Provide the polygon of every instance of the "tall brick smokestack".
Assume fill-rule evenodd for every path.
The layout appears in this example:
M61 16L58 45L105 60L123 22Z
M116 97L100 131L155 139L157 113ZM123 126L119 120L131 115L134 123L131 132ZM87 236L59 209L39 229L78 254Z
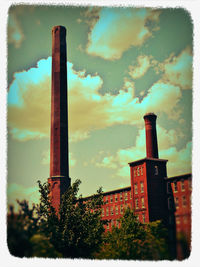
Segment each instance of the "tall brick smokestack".
M48 181L50 185L50 195L52 199L52 205L58 210L60 203L62 195L70 184L69 172L68 157L68 121L67 88L67 68L66 64L67 60L66 51L66 31L65 27L61 26L56 26L52 28L52 73L51 96L51 131L50 154L50 177Z
M156 120L157 116L153 113L148 113L144 115L145 126L146 138L146 156L149 158L159 158L158 153L157 137L156 128Z

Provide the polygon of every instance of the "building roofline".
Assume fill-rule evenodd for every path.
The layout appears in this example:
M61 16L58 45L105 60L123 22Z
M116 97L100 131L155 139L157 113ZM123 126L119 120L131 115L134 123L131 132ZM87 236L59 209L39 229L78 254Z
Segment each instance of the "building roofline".
M185 178L189 176L193 177L192 176L192 174L190 173L186 173L184 174L175 176L169 177L164 178L167 180L173 180L178 179Z
M118 192L127 190L131 190L131 186L126 186L128 187L119 188L112 190L104 192L102 192L102 194L103 196L109 194L113 194ZM85 197L81 197L85 200L88 199L94 196L94 195L98 195L96 194L88 196Z
M132 162L127 163L131 166L132 165L134 165L140 162L149 161L155 161L162 162L166 162L169 160L154 158L150 158L146 157Z

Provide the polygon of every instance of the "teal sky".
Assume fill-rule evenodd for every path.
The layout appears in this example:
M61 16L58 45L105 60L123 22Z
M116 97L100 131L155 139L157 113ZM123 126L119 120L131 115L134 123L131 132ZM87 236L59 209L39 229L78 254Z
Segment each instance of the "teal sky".
M37 201L37 180L46 181L49 175L50 94L51 86L50 82L51 74L51 28L56 25L62 25L67 28L68 82L70 175L72 182L79 178L82 182L80 191L84 196L94 193L101 185L105 191L130 185L130 179L128 162L145 157L145 137L143 115L147 112L153 112L157 114L157 129L159 152L159 158L168 159L168 177L191 172L192 108L192 42L193 28L190 16L184 9L162 9L71 7L47 6L18 6L10 7L7 27L8 61L8 202L12 203L16 198L21 199L25 198L31 202Z

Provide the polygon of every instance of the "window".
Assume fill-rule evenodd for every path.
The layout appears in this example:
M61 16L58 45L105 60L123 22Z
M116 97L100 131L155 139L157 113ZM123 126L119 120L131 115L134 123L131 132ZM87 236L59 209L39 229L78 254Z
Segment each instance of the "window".
M118 206L116 206L115 209L115 214L118 215Z
M105 196L105 204L108 204L108 196Z
M132 196L130 191L129 196L129 198L132 199Z
M111 204L113 200L113 196L111 194L110 198L110 202Z
M141 168L137 167L137 176L140 176L140 169Z
M184 216L183 219L183 223L186 224L188 223L188 219L187 216Z
M176 224L180 224L180 218L178 217L176 217Z
M174 192L177 192L178 191L177 182L175 180L174 185Z
M142 208L145 208L144 197L141 198Z
M143 167L141 165L141 177L143 174Z
M158 175L158 167L159 166L155 165L155 175Z
M183 207L186 207L186 203L187 205L186 201L186 197L184 196L182 196L182 203Z
M138 209L139 207L139 203L138 199L135 199L135 208Z
M136 183L134 186L135 191L134 189L136 195L137 193L138 195L138 187Z
M123 205L121 205L120 208L120 213L123 214Z
M109 208L107 206L106 211L106 216L109 216Z
M115 202L119 201L118 200L118 196L119 195L115 194Z
M169 182L167 182L167 193L171 193L171 183Z
M168 199L168 209L171 210L172 208L172 198L170 196Z
M142 181L140 184L141 193L144 193L144 183Z
M185 191L185 189L184 180L181 180L181 191Z
M125 201L129 200L128 199L128 194L129 193L125 192Z
M144 224L145 222L145 214L142 214L142 220Z
M120 201L122 201L122 191L120 194Z
M113 207L111 207L111 215L113 215Z
M178 197L175 197L175 206L177 210L179 207L179 201Z
M190 190L192 189L191 180L189 178L188 182L188 186Z
M102 216L103 218L105 214L104 213L104 208L102 208Z

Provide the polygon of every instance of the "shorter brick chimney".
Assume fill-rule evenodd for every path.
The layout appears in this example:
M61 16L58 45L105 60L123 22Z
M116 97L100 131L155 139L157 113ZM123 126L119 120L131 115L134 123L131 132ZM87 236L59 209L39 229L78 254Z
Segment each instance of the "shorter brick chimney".
M153 113L146 113L144 116L145 125L146 141L146 157L151 158L159 158L158 153L157 137L156 128L156 120L157 116Z

